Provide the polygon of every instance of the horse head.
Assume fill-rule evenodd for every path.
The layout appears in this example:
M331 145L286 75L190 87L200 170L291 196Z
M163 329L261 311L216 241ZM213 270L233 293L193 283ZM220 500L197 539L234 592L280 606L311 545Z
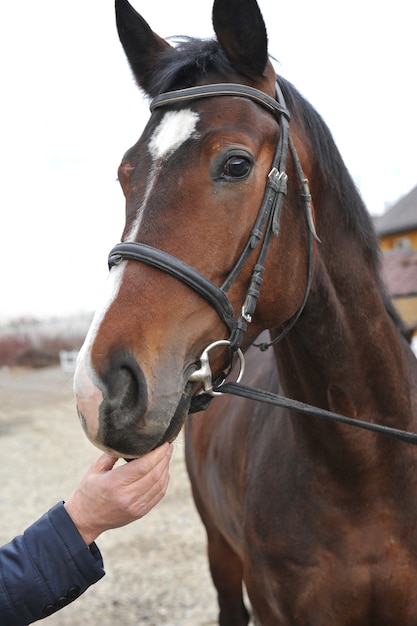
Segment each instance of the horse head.
M286 106L276 103L276 74L268 58L266 29L256 0L215 0L213 10L214 39L209 41L186 39L174 47L155 33L126 0L116 0L117 26L121 42L138 85L153 100L152 113L140 139L124 156L117 174L126 200L126 220L120 246L110 258L111 268L103 304L97 310L80 354L74 382L78 411L88 438L99 447L121 456L135 457L178 435L189 409L191 397L201 389L192 377L204 348L219 340L228 341L251 288L260 291L256 309L242 321L246 332L241 339L244 350L263 329L280 328L298 309L305 293L308 273L306 219L301 207L294 152L289 154L285 176L289 184L280 215L272 215L275 205L267 208L263 219L258 218L282 133ZM230 349L222 345L209 355L214 377L230 364ZM259 260L259 251L273 221L270 242L261 276L253 283L254 269ZM301 156L307 151L294 127L291 138ZM178 279L171 267L183 264L191 280ZM212 302L225 293L225 315ZM196 275L203 288L195 290L190 283ZM156 259L162 253L162 265L170 265L167 272ZM220 85L226 93L216 93L213 88ZM275 195L280 181L272 181ZM211 285L215 295L206 297ZM281 151L286 155L289 147L285 144ZM145 254L140 259L135 250Z

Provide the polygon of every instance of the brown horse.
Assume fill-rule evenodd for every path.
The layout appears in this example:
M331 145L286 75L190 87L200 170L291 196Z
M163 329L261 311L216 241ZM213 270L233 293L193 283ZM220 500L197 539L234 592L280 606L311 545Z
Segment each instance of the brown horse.
M116 0L118 31L136 81L152 99L152 113L140 139L124 156L118 174L126 199L126 223L121 242L110 254L109 288L102 308L98 309L80 356L75 381L78 410L88 437L101 448L127 458L139 455L166 440L174 440L186 419L186 457L196 503L207 530L210 567L218 593L221 626L245 626L249 619L241 591L244 583L255 618L264 626L417 626L417 452L414 446L346 425L230 396L214 397L209 410L186 416L202 407L216 380L229 367L232 354L247 362L243 382L349 416L415 432L417 428L417 366L379 278L379 251L371 221L323 120L290 83L276 76L268 57L265 25L255 0L215 0L213 9L214 41L185 39L174 47L156 35L126 0ZM262 331L269 332L261 351L251 346ZM346 85L346 98L356 101L355 85Z

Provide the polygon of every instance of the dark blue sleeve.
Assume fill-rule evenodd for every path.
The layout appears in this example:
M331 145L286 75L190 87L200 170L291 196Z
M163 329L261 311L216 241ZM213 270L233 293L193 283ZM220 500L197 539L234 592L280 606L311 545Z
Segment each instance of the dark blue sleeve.
M85 543L64 507L63 503L59 503L26 530L23 535L17 537L0 549L0 626L24 626L45 617L62 608L77 598L91 585L104 576L103 562L100 552L95 543L88 547Z

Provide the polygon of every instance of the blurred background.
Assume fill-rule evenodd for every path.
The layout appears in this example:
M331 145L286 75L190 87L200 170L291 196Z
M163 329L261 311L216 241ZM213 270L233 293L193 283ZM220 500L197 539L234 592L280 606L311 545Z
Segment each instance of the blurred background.
M87 326L107 275L107 253L120 238L124 219L124 201L116 179L118 164L124 152L137 140L148 117L148 105L133 80L117 36L113 0L42 0L22 0L3 5L0 24L2 92L0 123L0 242L2 255L0 313L0 327L23 320L78 319ZM414 22L413 7L408 0L398 0L393 11L391 5L359 0L339 4L328 0L299 0L285 4L275 0L258 0L268 28L270 53L276 60L276 71L290 80L309 99L329 125L349 169L372 215L379 215L417 185L414 151L417 144ZM199 0L198 7L190 0L154 2L132 0L132 4L161 36L192 35L211 38L211 0Z

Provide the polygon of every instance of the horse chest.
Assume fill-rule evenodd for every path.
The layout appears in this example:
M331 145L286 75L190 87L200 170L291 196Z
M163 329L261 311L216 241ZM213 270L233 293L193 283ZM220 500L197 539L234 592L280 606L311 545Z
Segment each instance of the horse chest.
M218 458L205 475L210 477L204 499L212 505L211 519L243 563L243 578L260 625L323 626L417 625L417 538L412 493L409 488L408 506L400 506L381 496L370 500L360 494L341 497L335 486L329 488L330 480L326 481L326 488L314 487L321 482L312 472L299 474L286 463L284 458L277 464L277 446L271 456L261 455L258 463L246 465L245 482L237 471L237 458L226 478ZM231 447L223 458L231 459ZM244 429L241 421L241 436Z
M417 578L417 566L414 531L400 539L390 535L386 523L378 524L377 518L373 523L356 526L340 524L339 529L327 527L318 520L305 525L304 531L294 527L276 528L274 533L258 534L252 526L250 536L246 542L250 552L246 555L248 563L263 563L256 573L248 568L245 580L255 613L263 626L275 625L302 626L393 626L397 624L411 626L417 624L417 591L415 582Z
M262 625L272 624L306 626L390 626L398 625L413 626L417 623L416 594L415 586L416 572L415 566L410 567L404 563L386 562L372 564L364 562L353 564L323 555L313 567L308 567L288 577L281 577L274 593L274 597L276 609L260 621ZM255 589L252 597L256 613L259 597ZM260 605L266 604L262 599Z

